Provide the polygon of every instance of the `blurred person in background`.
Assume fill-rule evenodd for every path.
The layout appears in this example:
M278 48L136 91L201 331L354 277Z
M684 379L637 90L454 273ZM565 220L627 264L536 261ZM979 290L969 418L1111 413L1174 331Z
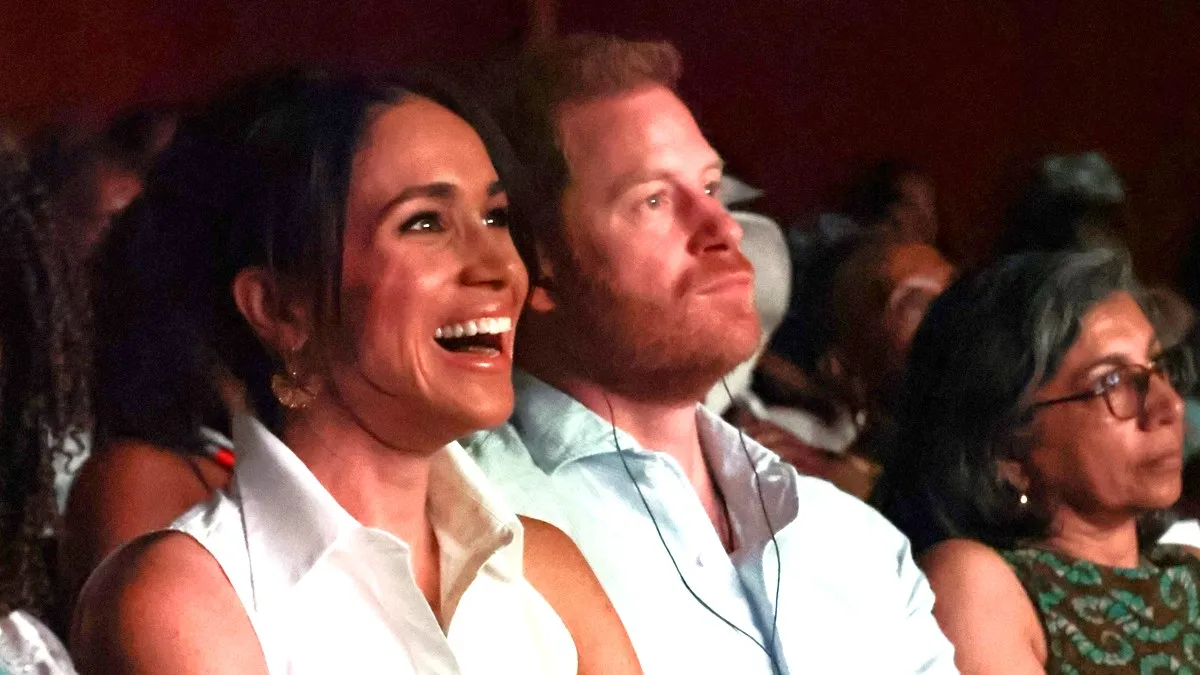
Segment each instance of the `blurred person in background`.
M213 352L210 324L187 320L189 315L215 303L216 289L206 282L212 263L210 229L179 226L169 218L148 222L135 218L119 219L95 256L91 297L95 370L92 389L96 428L90 454L74 478L62 526L60 566L64 586L74 595L94 568L116 548L143 534L161 529L227 484L233 466L234 448L229 436L232 411L246 407L240 384Z
M93 135L69 126L50 130L35 141L32 160L35 171L46 181L55 207L66 230L63 235L71 247L68 253L73 260L80 263L89 260L105 238L115 218L123 212L142 191L144 178L158 155L168 146L177 124L177 115L170 110L146 108L122 113L101 132Z
M890 159L874 165L855 178L848 189L843 213L861 228L868 230L878 230L904 241L919 242L935 247L940 226L936 190L932 177L918 166Z
M77 268L70 263L60 229L55 227L46 189L33 175L27 160L13 138L0 131L0 663L0 672L62 674L75 673L62 645L45 624L62 628L54 571L59 504L56 493L57 478L76 459L91 423L88 387L90 368L86 304L71 277Z
M1101 247L1125 251L1127 238L1132 234L1125 185L1110 163L1098 152L1093 151L1074 155L1051 155L1042 159L1009 209L1007 214L1008 228L1001 242L1001 252L1080 250Z
M763 368L771 394L771 418L808 443L844 455L847 463L836 482L863 499L870 493L879 465L889 450L893 433L892 417L911 339L931 302L949 285L957 271L931 246L874 232L847 237L828 249L808 273L806 293L772 345L775 351Z

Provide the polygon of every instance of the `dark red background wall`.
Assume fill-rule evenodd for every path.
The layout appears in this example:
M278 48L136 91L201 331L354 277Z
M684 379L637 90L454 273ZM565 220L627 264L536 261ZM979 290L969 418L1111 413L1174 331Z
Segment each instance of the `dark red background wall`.
M1146 275L1159 278L1171 276L1193 220L1200 216L1200 39L1200 3L1189 0L667 0L561 1L557 19L562 30L591 30L672 39L685 55L684 94L733 170L769 191L764 207L782 218L808 212L829 201L854 168L883 155L904 157L927 167L939 184L946 223L942 244L952 255L970 262L986 255L997 235L1000 211L1021 168L1043 153L1103 150L1127 181L1140 232L1133 246ZM61 116L61 109L96 120L131 102L196 98L228 78L263 65L299 60L316 60L381 69L415 60L464 59L492 56L518 47L529 15L522 0L391 2L296 0L153 2L149 0L18 0L0 5L0 117L25 128Z
M305 62L384 70L418 62L483 58L499 51L518 48L527 18L525 0L406 0L401 2L313 0L6 0L0 3L0 117L24 126L60 117L63 109L92 121L130 104L195 99L236 76L271 65Z

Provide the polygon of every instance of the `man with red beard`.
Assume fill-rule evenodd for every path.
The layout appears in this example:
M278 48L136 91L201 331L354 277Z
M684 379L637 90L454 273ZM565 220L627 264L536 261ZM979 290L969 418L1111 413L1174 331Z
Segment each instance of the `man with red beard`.
M534 282L517 334L517 406L508 426L475 435L470 451L518 512L553 523L572 536L592 565L626 626L646 673L953 673L952 650L932 618L933 594L909 555L907 540L877 513L823 481L799 477L793 468L697 403L722 375L753 353L760 333L752 295L753 271L738 249L742 231L719 202L722 163L673 89L680 72L679 54L668 45L580 35L544 45L524 57L510 89L515 99L492 104L532 177L535 200L510 187L522 231L515 231Z

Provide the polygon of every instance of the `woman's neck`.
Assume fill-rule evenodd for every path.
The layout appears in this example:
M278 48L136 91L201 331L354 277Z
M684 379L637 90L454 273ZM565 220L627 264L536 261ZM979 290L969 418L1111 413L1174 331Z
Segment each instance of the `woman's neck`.
M1051 525L1051 535L1043 542L1047 546L1077 558L1108 567L1133 568L1139 566L1140 556L1137 537L1136 519L1132 517L1107 519L1089 518L1081 515L1073 509L1065 506L1059 509Z
M439 448L414 449L390 447L368 432L339 406L331 403L326 405L317 404L290 416L285 425L283 440L338 503L362 525L391 533L410 545L414 577L435 613L439 613L440 595L438 573L439 551L427 507L429 477L432 458Z

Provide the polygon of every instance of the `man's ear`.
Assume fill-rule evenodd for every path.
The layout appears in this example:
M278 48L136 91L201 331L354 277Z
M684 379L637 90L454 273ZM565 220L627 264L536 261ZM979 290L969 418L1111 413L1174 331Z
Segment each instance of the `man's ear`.
M305 303L287 291L276 275L261 267L247 267L238 272L231 285L231 290L236 306L258 337L278 354L294 353L302 348L312 335L313 328L309 309Z
M531 287L527 302L528 307L538 313L548 313L554 310L557 305L554 266L540 242L536 248L537 253L538 267L535 284Z

